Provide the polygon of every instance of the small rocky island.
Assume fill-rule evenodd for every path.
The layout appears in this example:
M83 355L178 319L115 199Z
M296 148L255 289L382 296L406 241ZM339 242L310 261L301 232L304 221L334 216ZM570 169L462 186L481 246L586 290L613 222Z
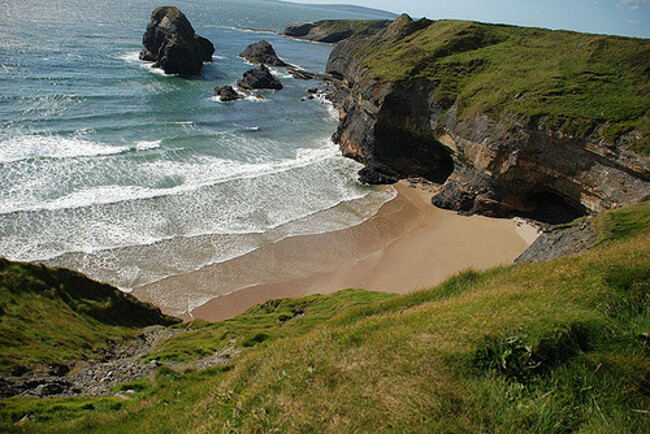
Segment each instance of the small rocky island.
M214 88L215 96L219 97L222 102L228 102L238 100L243 98L230 84L225 86L217 86Z
M270 71L263 63L260 68L252 69L244 73L243 77L237 83L241 89L250 90L279 90L283 89L283 85Z
M155 62L154 67L159 67L167 74L177 74L182 77L194 76L200 74L203 63L211 61L215 50L213 44L207 39L195 34L195 30L184 14L177 7L159 7L152 12L151 20L143 37L143 49L139 56L141 60Z
M271 66L284 67L288 66L285 62L280 59L271 44L264 40L250 45L238 56L254 64L265 64Z

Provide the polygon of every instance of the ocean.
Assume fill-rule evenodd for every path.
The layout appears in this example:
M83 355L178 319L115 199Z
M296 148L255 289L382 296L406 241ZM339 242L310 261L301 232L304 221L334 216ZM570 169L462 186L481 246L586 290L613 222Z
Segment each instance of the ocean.
M233 258L289 236L339 230L365 221L396 193L390 188L365 187L356 182L357 163L342 157L330 138L337 125L336 111L324 100L304 100L306 89L319 83L292 79L281 67L274 70L286 88L277 92L262 92L266 99L222 103L213 98L213 86L232 84L250 67L237 55L249 44L266 38L285 61L313 72L323 72L332 46L295 40L269 33L246 31L241 27L281 30L287 22L331 18L376 18L362 11L311 7L259 0L179 1L173 3L186 14L198 34L211 40L217 49L212 63L205 65L201 76L190 80L165 75L138 60L142 37L152 10L162 4L152 1L0 0L0 255L12 260L33 261L72 268L126 290Z

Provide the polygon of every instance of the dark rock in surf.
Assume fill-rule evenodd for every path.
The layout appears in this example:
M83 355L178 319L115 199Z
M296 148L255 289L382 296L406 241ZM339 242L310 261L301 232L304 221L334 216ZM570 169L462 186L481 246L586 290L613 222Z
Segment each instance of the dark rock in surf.
M269 70L265 65L261 65L259 69L252 69L244 73L243 77L238 82L238 86L242 89L248 90L261 89L279 90L283 88L283 86L279 80L271 74Z
M370 164L366 166L359 171L358 178L361 183L370 185L393 184L399 181L400 177L398 173L386 166Z
M203 62L211 61L215 46L208 40L195 34L194 29L184 14L177 7L159 7L152 12L151 20L143 37L143 48L140 54L140 59L155 62L155 67L160 67L168 74L177 74L183 77L198 75L201 71Z
M264 64L272 66L284 67L289 66L279 58L271 44L264 40L250 45L239 55L243 58L254 64Z
M218 96L222 102L227 102L242 99L242 96L238 93L235 90L232 86L229 85L225 86L218 86L214 88L215 96Z

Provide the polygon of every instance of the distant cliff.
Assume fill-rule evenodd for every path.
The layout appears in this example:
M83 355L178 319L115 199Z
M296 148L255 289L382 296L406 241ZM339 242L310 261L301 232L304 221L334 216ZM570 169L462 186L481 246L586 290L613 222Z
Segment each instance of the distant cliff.
M627 38L457 21L414 21L405 14L375 36L354 38L337 44L330 57L326 72L344 81L339 99L342 120L334 138L346 155L367 164L359 176L367 183L390 183L407 176L421 176L445 184L432 201L441 207L496 216L516 214L533 215L543 220L569 220L581 214L594 212L650 198L650 40Z
M319 42L330 43L336 43L354 36L371 36L386 28L392 22L389 20L325 20L316 22L303 22L291 23L286 26L283 34L291 37Z

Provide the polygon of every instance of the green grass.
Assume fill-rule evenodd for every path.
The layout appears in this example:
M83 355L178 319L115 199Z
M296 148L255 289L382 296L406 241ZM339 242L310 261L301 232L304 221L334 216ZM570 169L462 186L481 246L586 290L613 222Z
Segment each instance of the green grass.
M489 24L461 21L437 21L422 30L408 30L421 24L402 16L393 27L394 33L401 26L409 36L376 38L353 54L361 59L363 81L372 79L387 82L407 82L421 77L438 84L437 100L446 110L458 103L458 119L462 120L476 113L485 113L498 120L506 113L534 118L545 117L549 128L568 134L587 135L595 132L610 144L623 134L634 130L640 135L632 141L631 149L641 154L650 156L650 40Z
M115 288L93 281L82 275L68 270L37 265L11 262L0 258L0 370L9 370L17 367L59 363L91 357L99 350L112 344L135 336L144 327L157 324L168 325L178 321L164 315L155 306L143 303Z
M230 320L214 323L196 321L183 325L187 331L166 341L156 348L154 352L146 356L147 360L182 362L210 355L225 347L246 348L254 347L261 344L266 345L280 338L301 335L327 321L344 311L360 306L370 305L376 302L396 297L392 294L353 290L345 290L329 296L314 295L298 299L271 300L261 305L251 308L245 313Z
M317 23L319 28L327 34L332 34L350 30L354 31L353 37L368 36L376 34L380 28L378 24L385 22L385 20L325 20Z
M242 352L230 366L197 372L177 372L163 367L152 383L142 384L135 398L116 407L107 398L58 400L10 399L0 403L0 429L42 432L72 430L107 432L462 432L649 432L650 399L650 203L608 212L595 219L600 241L595 248L576 257L563 258L549 263L502 267L484 272L467 271L432 289L404 296L386 295L347 290L337 294L268 302L229 321L212 324L196 322L157 350L156 359L189 360L233 344ZM29 413L35 419L19 427L13 424ZM105 407L103 412L80 408L89 404ZM293 316L302 309L305 316Z

